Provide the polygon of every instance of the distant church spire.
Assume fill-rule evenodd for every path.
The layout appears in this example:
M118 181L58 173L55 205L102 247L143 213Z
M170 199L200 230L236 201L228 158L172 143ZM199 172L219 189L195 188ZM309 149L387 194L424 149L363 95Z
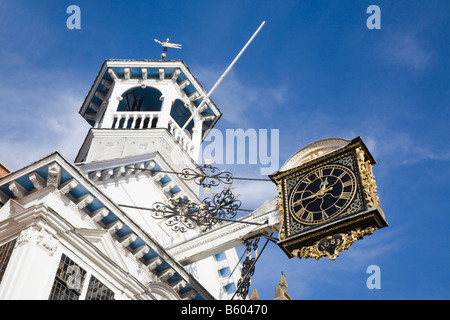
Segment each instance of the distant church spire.
M287 288L288 286L284 272L282 272L282 275L280 279L279 284L275 289L275 296L274 300L292 300L292 299L289 295ZM260 298L257 289L253 289L251 296L250 295L249 300L260 300Z
M282 275L280 279L279 284L275 289L275 299L273 300L292 300L292 299L289 295L287 288L288 286L284 272L282 272Z
M249 299L252 300L260 300L260 299L257 289L254 289L252 292L252 293Z

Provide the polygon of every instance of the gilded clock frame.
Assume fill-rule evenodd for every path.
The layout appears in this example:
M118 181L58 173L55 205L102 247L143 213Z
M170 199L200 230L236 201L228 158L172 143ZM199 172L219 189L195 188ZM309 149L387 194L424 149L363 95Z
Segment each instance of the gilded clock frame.
M313 163L307 163L307 166L301 166L289 174L284 177L281 181L282 197L282 202L283 210L286 214L286 218L284 222L284 227L285 237L288 238L320 227L325 224L338 220L344 217L367 209L367 206L364 200L364 195L362 191L362 182L357 173L358 168L356 151L352 149L337 155L320 159L320 160ZM352 171L356 179L356 190L352 199L340 213L334 217L321 223L310 225L299 222L292 216L289 205L289 199L295 186L301 179L317 169L324 167L327 165L338 165L346 167L348 170Z
M308 258L321 258L326 254L317 250L319 243L328 237L339 234L346 235L346 244L337 247L335 253L327 257L334 260L342 250L346 250L358 239L388 225L383 212L380 207L376 184L372 170L372 165L376 163L361 138L358 137L342 148L337 149L317 158L304 163L295 168L274 173L269 177L277 184L278 196L278 204L280 215L279 245L289 257ZM290 232L290 218L288 209L286 181L306 174L320 167L343 159L351 153L354 166L353 171L358 181L357 190L359 205L355 206L345 216L341 213L334 218L316 226L296 233Z

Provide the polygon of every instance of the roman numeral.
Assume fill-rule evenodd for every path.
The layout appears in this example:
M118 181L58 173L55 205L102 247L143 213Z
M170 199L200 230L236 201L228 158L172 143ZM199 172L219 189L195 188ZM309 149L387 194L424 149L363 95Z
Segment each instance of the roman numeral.
M313 217L313 213L311 212L309 212L305 220L309 222L312 222L314 220Z
M304 180L304 182L307 184L309 184L313 181L308 178L310 177L306 177Z
M296 215L301 218L302 216L306 211L303 207L301 208L297 211L294 213L298 214Z
M324 170L320 169L316 171L316 175L318 178L322 178L323 176L323 171Z
M328 175L333 176L334 174L334 170L335 170L334 166L331 170L330 174Z
M353 181L351 180L347 181L346 181L342 183L343 188L350 186L353 184Z
M344 192L341 194L341 198L344 199L350 199L351 195L351 192Z
M344 170L338 177L338 179L342 180L342 179L346 174L346 173Z

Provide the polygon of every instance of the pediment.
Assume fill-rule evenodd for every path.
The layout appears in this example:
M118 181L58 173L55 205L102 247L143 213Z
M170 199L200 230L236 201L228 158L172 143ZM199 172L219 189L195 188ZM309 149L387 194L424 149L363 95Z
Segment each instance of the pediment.
M75 231L81 235L85 238L96 247L100 251L105 254L114 262L123 269L127 270L126 264L124 258L124 250L116 245L116 242L108 231L103 229L96 229L80 228Z

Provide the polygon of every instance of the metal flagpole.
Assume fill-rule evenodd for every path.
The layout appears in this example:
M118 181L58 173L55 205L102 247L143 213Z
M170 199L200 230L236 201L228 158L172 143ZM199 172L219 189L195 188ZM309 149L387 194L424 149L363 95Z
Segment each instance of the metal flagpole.
M215 90L217 87L226 76L231 69L240 57L259 32L266 22L264 20L262 23L253 35L239 53L220 78L219 79L200 104L196 109L188 120L184 125L182 128L183 131L185 128L190 122L196 113L200 112L203 105Z

